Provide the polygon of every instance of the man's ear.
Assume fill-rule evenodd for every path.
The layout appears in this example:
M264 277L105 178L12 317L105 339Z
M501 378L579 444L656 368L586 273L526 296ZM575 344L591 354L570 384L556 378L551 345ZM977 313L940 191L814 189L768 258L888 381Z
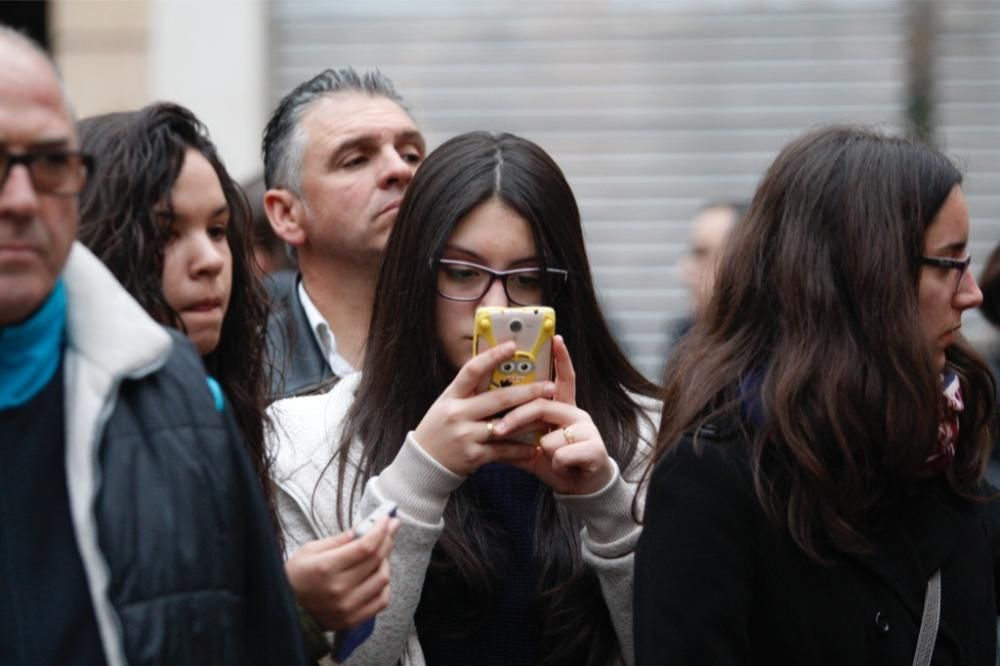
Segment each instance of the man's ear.
M302 203L296 195L285 189L270 189L265 192L263 202L265 212L272 228L277 236L287 244L297 247L303 245L306 239L305 232L301 224L304 210Z

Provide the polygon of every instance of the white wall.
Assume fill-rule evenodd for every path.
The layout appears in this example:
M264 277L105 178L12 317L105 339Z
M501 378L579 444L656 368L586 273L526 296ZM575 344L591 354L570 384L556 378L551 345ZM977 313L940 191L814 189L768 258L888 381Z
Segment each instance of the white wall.
M82 118L97 114L140 108L148 101L148 61L149 3L145 0L114 1L108 0L52 0L50 34L54 55L62 73L78 116Z
M205 123L231 174L240 181L257 174L262 168L260 153L261 135L268 113L265 91L267 76L267 57L266 8L263 0L152 0L149 16L149 100L171 100L188 107Z

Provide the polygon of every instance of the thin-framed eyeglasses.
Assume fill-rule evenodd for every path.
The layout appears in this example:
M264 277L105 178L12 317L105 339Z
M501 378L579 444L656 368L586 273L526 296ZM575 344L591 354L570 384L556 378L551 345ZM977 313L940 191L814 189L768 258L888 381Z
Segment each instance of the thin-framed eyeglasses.
M972 261L971 255L967 255L964 259L956 259L943 257L923 256L918 257L919 264L950 270L958 270L958 275L954 289L953 295L958 293L965 274Z
M19 164L25 166L28 170L33 187L37 193L61 195L72 195L79 194L86 184L87 176L93 169L94 161L92 156L75 150L38 150L15 154L0 150L0 190L4 187L12 168Z
M541 305L545 297L552 298L559 288L568 278L568 270L553 268L529 267L498 271L473 263L447 259L438 259L432 263L437 263L437 293L446 299L458 301L478 301L488 292L495 280L501 280L504 290L509 301L516 305Z

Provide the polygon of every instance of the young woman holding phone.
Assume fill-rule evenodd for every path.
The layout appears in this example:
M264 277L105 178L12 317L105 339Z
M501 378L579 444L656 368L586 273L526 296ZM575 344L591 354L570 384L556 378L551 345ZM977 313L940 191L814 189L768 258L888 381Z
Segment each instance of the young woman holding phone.
M426 159L409 187L385 251L362 373L341 381L329 394L280 401L272 408L277 431L275 472L287 542L314 539L342 529L385 499L397 502L402 524L392 556L392 602L376 621L375 635L357 651L358 664L410 664L608 664L632 661L631 612L632 554L640 529L632 513L636 474L642 466L660 406L650 397L655 388L631 366L613 339L596 300L575 199L560 169L540 147L519 137L474 132L447 141ZM473 319L478 306L548 305L556 310L555 380L505 387L479 394L477 390L496 365L514 354L512 342L472 357ZM546 432L537 447L509 441L511 435L541 426Z

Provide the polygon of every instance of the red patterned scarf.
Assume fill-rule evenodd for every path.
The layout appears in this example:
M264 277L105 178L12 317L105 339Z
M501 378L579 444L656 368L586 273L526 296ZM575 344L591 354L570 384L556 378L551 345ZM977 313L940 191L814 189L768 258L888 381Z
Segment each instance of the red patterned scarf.
M923 471L929 474L937 474L945 470L954 458L959 431L959 415L964 409L959 378L954 373L946 372L942 374L943 396L942 414L938 429L937 444L935 451L925 460Z

